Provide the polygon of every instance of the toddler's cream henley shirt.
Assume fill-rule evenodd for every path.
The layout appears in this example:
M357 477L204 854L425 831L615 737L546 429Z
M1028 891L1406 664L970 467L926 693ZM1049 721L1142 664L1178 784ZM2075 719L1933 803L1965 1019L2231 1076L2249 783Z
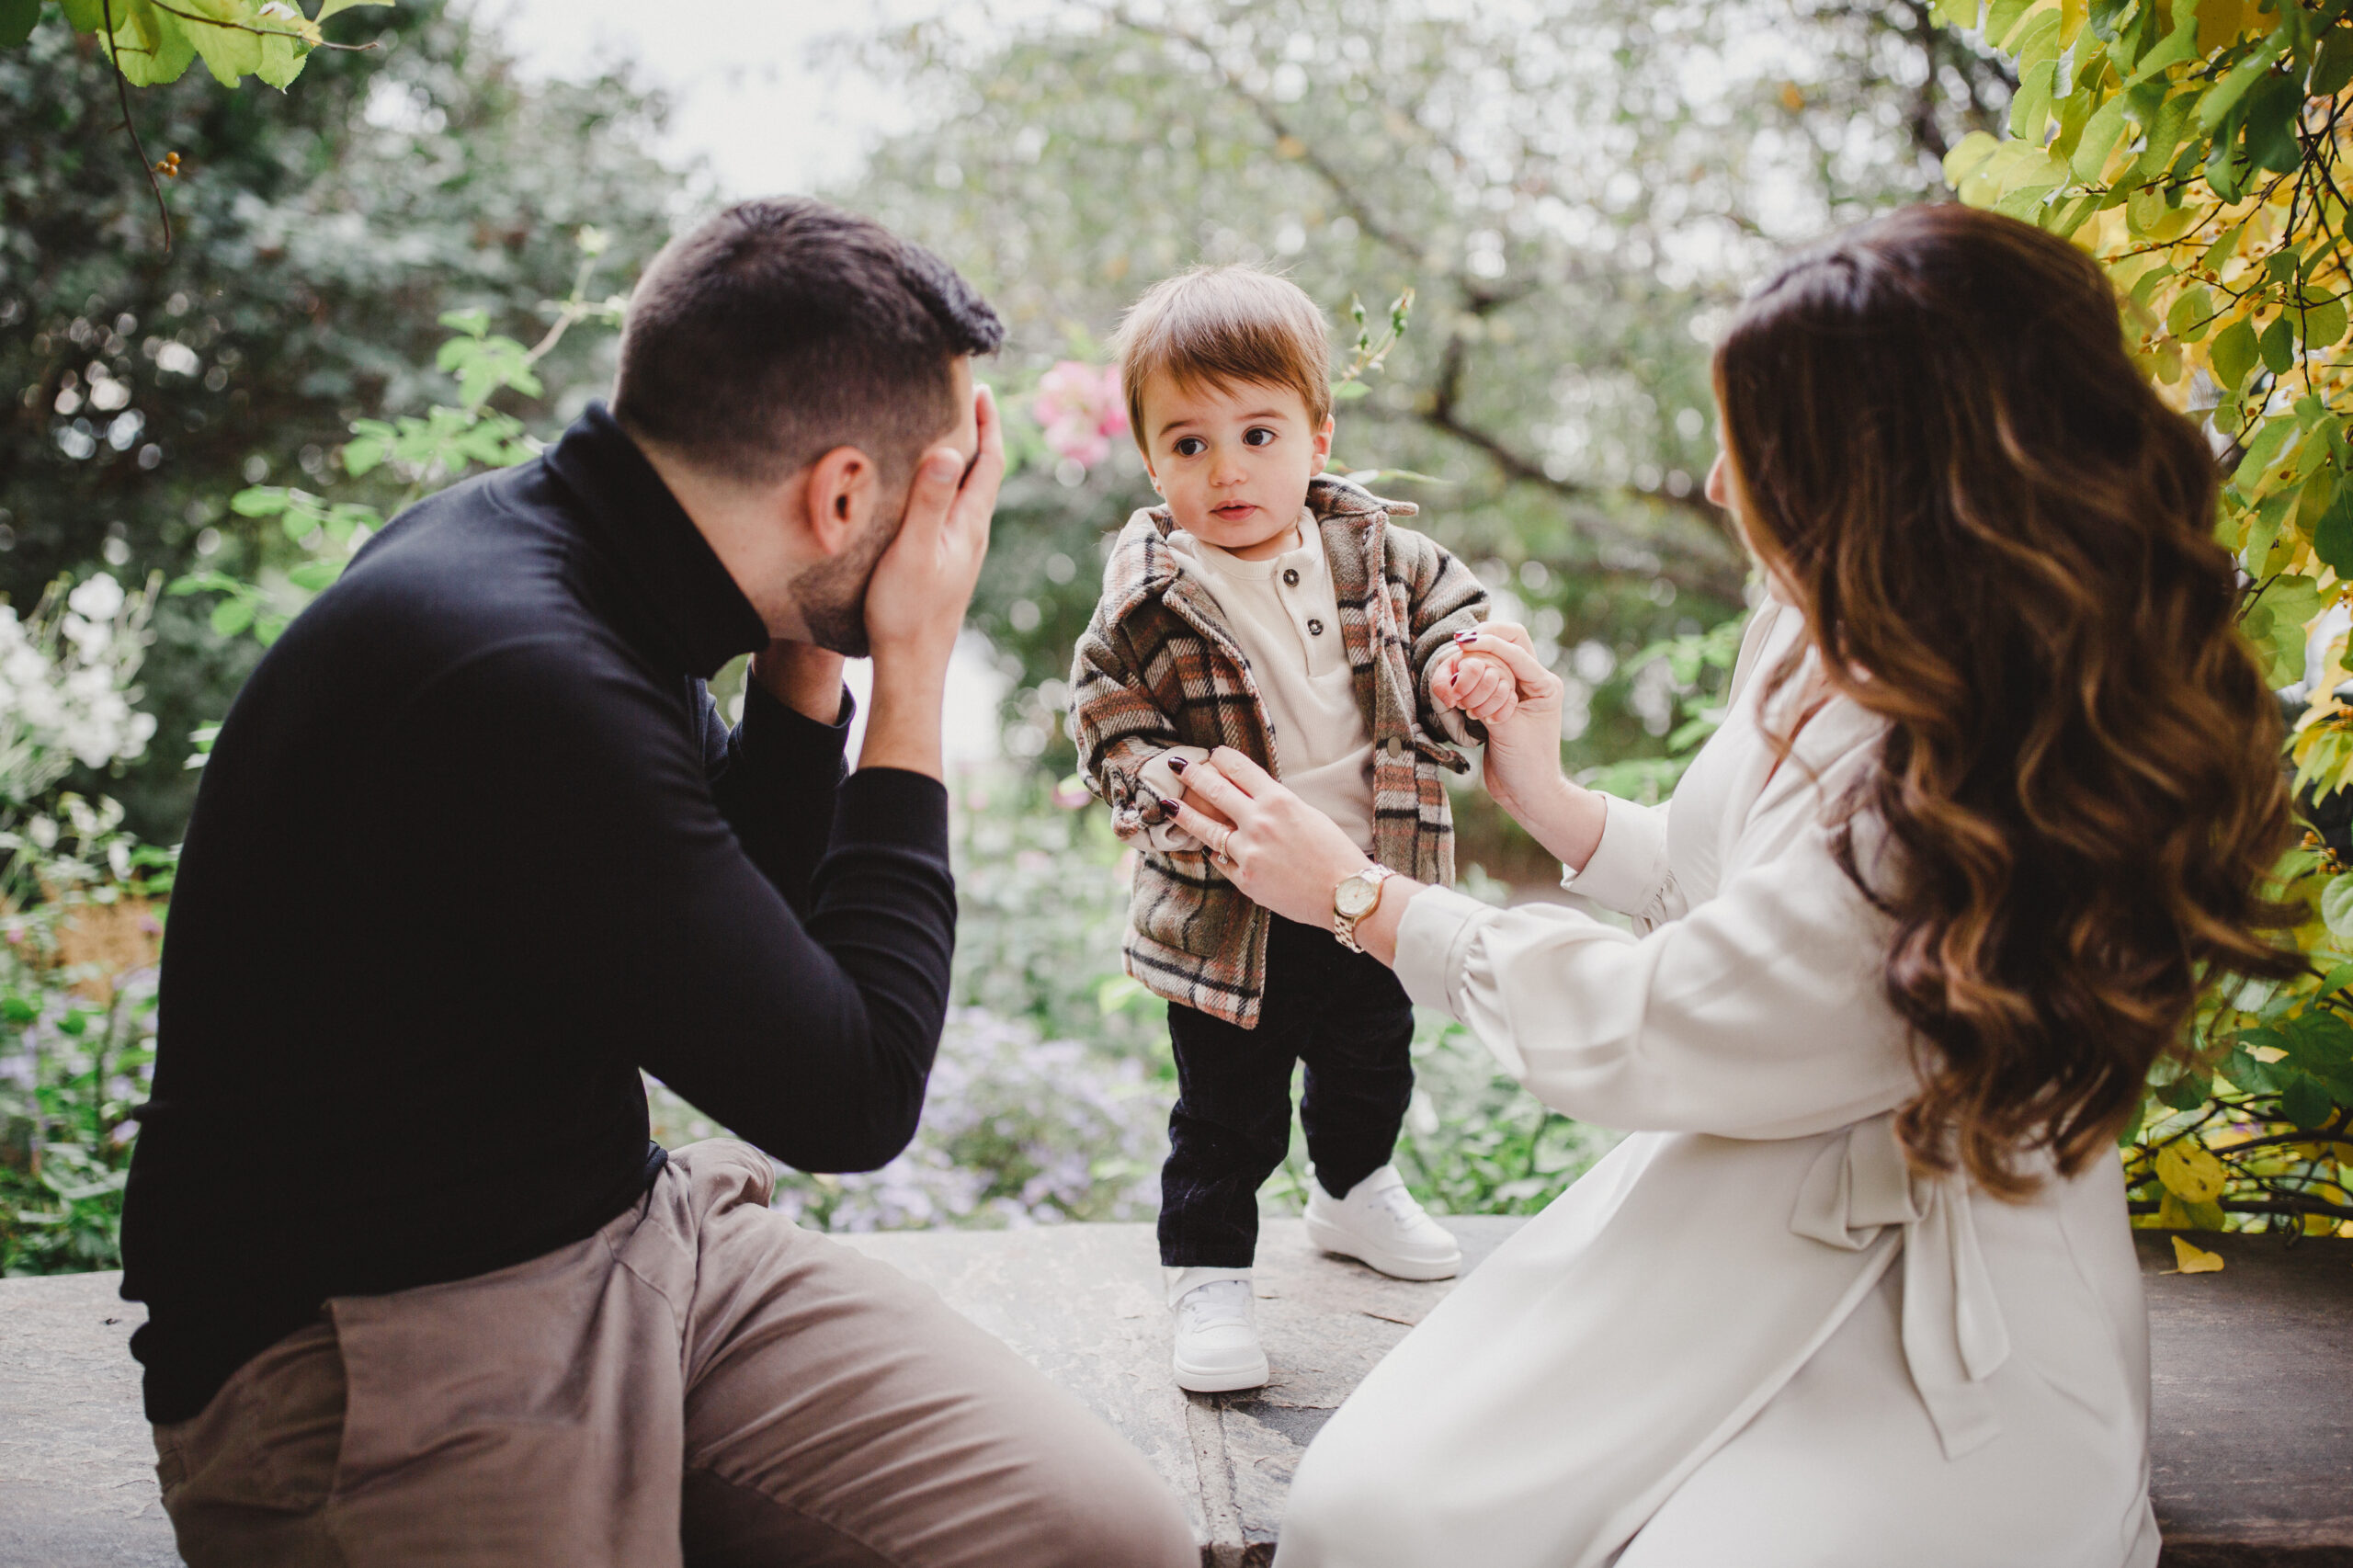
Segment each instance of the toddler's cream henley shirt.
M1278 776L1285 785L1343 828L1369 854L1374 845L1373 743L1344 648L1332 575L1314 514L1302 508L1295 547L1267 560L1248 561L1178 529L1169 534L1169 545L1183 569L1192 574L1212 596L1247 663L1272 729Z

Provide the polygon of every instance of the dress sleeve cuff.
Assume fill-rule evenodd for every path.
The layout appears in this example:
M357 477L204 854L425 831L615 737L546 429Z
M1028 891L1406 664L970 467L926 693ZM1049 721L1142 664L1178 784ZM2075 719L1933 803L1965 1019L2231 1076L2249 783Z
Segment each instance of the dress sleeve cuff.
M1593 855L1581 870L1564 870L1561 885L1622 915L1640 915L1665 882L1668 868L1665 809L1645 806L1614 796L1606 796L1605 829Z
M1461 971L1471 941L1480 925L1493 913L1492 907L1449 889L1432 886L1417 893L1407 905L1398 926L1394 970L1413 1003L1457 1016L1451 1001L1451 983Z

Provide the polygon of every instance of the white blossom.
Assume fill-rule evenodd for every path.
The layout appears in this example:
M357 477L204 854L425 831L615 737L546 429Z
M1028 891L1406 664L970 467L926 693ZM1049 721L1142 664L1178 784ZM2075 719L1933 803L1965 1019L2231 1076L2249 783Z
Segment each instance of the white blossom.
M53 590L28 619L0 605L0 804L28 805L55 785L76 764L97 769L142 756L155 729L154 718L136 710L133 679L144 657L153 592L130 596L111 575L99 572L62 596Z

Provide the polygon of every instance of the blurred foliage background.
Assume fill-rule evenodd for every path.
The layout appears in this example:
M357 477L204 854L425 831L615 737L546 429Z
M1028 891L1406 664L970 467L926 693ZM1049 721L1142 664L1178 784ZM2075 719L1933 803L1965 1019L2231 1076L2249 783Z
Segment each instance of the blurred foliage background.
M1056 787L1071 767L1062 683L1112 533L1148 494L1128 442L1057 436L1122 307L1154 278L1200 260L1275 264L1326 306L1345 358L1352 298L1372 312L1415 290L1404 335L1339 415L1345 466L1414 472L1380 488L1422 505L1421 526L1470 562L1572 684L1571 764L1631 794L1662 793L1711 720L1746 587L1740 551L1699 491L1715 446L1706 370L1711 339L1746 282L1782 247L1907 200L1948 196L1945 160L2006 130L2019 77L1974 17L1916 0L1051 0L842 35L828 58L901 104L900 126L834 196L941 250L999 303L1013 335L995 367L1018 447L973 619L1002 692L1003 759L959 779L956 822L966 921L938 1096L915 1149L873 1178L789 1178L786 1203L825 1224L1025 1223L1145 1212L1170 1085L1160 1006L1118 973L1125 868L1101 821ZM198 591L143 597L118 685L155 723L5 804L21 932L0 959L0 1267L92 1267L108 1256L111 1182L131 1143L153 1025L146 976L208 726L226 710L269 628L338 567L376 514L465 467L386 460L377 425L450 411L544 441L607 385L614 336L589 303L628 289L661 241L736 193L659 151L669 104L622 66L574 81L533 76L483 9L454 0L339 8L328 34L370 48L313 53L290 90L221 85L202 68L127 96L175 222L168 252L105 54L53 0L0 65L0 593L29 626L51 583L186 584ZM1608 1140L1534 1108L1459 1030L1428 1027L1401 1166L1439 1208L1530 1210L1572 1180ZM1467 886L1498 900L1549 885L1555 869L1473 792L1458 796ZM58 936L83 904L123 908L124 946L100 954ZM570 300L580 325L518 369L461 390L461 377L541 342ZM654 1086L665 1138L708 1134L708 1117Z

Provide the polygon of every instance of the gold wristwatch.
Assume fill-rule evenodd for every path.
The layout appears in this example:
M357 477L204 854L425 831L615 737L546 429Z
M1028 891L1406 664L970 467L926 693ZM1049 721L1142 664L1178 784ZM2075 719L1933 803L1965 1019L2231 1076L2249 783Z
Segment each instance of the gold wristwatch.
M1373 913L1381 901L1383 882L1398 874L1385 866L1375 863L1338 883L1334 893L1333 932L1337 941L1349 951L1360 953L1364 950L1355 938L1355 929L1359 921Z

